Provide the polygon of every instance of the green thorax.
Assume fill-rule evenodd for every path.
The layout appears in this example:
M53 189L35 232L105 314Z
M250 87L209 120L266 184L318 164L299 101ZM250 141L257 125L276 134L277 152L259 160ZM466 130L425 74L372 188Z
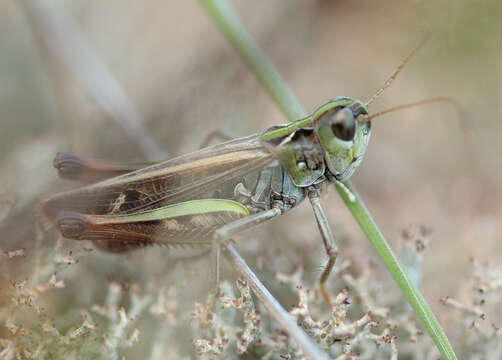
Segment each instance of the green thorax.
M326 169L323 157L323 150L312 128L300 128L289 135L276 140L266 141L261 141L269 150L284 168L296 186L304 187L312 184L324 174Z

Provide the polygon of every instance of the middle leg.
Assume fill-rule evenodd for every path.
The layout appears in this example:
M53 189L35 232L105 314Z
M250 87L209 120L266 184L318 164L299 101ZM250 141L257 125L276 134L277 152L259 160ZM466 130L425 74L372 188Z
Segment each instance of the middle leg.
M322 208L319 200L320 196L320 189L313 186L308 189L308 196L312 206L316 220L323 242L326 253L328 257L328 261L323 270L320 280L320 289L321 295L326 303L331 307L330 299L324 285L328 278L335 264L338 252L335 239L330 227L324 211Z

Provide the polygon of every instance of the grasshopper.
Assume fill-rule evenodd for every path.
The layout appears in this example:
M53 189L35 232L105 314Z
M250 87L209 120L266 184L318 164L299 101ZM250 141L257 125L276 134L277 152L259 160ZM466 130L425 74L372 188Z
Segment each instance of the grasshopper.
M367 103L347 97L335 97L305 118L280 126L275 126L257 134L232 140L162 162L147 164L132 164L112 163L83 158L69 153L59 153L53 162L61 177L96 183L73 190L56 194L41 203L42 213L67 239L90 240L100 249L111 252L122 253L152 244L171 244L212 245L212 253L215 258L215 277L218 282L220 246L237 233L286 213L307 198L309 198L328 259L319 281L321 295L328 304L329 298L324 285L336 261L337 248L334 236L319 200L321 184L328 182L340 184L350 178L363 159L371 134L371 119L384 113L430 102L451 100L444 98L434 98L397 107L369 116L368 105L380 96L424 43L425 38L402 62L387 81Z

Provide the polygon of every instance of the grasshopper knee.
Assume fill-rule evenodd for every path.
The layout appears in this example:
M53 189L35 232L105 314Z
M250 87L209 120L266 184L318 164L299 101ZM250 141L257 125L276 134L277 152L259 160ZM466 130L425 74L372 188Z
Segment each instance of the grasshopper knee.
M84 233L85 229L86 222L82 215L75 213L67 213L59 217L56 224L61 233L65 238L76 239L80 239L81 235Z
M219 229L214 232L213 237L213 241L214 243L222 246L225 247L226 243L230 240L230 235L228 231L224 228L223 229Z
M53 161L53 165L58 171L59 177L67 179L75 179L79 177L83 169L86 165L85 159L75 154L68 152L58 152Z

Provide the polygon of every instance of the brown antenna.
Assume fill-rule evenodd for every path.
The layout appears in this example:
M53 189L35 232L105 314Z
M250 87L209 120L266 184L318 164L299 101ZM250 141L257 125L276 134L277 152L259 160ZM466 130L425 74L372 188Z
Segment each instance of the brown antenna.
M447 97L437 97L433 98L425 99L420 101L399 105L376 113L362 118L357 122L362 123L367 122L377 117L393 112L397 111L427 104L440 102L449 103L455 106L458 113L459 119L464 120L466 116L465 111L459 103L455 99Z
M392 74L386 81L381 88L379 88L371 98L366 102L366 106L368 106L375 100L382 95L384 91L388 88L398 75L401 71L407 64L417 53L421 49L428 39L430 34L430 30L427 31L424 37L420 42L402 61L396 69Z

